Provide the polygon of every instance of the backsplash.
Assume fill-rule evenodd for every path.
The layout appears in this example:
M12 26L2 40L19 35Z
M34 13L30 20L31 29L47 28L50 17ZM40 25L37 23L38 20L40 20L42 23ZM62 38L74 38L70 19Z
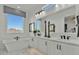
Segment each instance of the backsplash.
M70 36L69 40L70 38L70 40L75 39L77 39L77 37L76 33L51 33L51 38L56 38L61 39L62 34L63 35L67 37L68 36Z

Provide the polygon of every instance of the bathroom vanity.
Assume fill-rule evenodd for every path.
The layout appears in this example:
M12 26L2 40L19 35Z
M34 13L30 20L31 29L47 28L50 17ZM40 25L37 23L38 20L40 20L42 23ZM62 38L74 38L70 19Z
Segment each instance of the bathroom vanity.
M79 40L73 40L75 39L71 40L64 40L56 38L52 38L38 37L34 37L33 39L37 40L35 41L32 47L39 49L39 50L45 54L52 55L75 55L79 54ZM31 41L31 43L32 43L32 42ZM37 46L36 47L36 45L37 45Z
M24 27L29 28L28 32L26 30L28 29L24 29L25 31L25 33L17 34L16 33L14 34L12 33L11 35L10 33L6 35L5 33L5 37L10 37L8 38L10 39L6 38L3 40L2 41L2 42L5 46L8 52L18 51L19 50L31 48L35 48L37 49L45 55L79 55L79 36L78 38L79 32L79 24L77 22L79 21L77 17L79 14L78 15L79 11L78 12L79 8L79 7L75 5L70 5L72 6L60 8L59 10L55 10L48 13L48 16L46 13L46 16L45 16L40 19L37 20L40 20L39 28L40 26L39 30L38 28L35 28L39 26L35 26L39 23L38 21L37 24L35 22L31 23L29 23L30 21L25 25L24 26ZM27 33L32 33L33 34L32 36L29 34ZM28 27L26 26L28 23ZM28 19L30 19L29 17ZM26 33L28 34L25 34ZM21 37L22 36L24 37Z
M73 5L59 10L57 10L55 11L42 18L41 19L42 24L40 25L42 25L41 28L42 30L41 31L45 33L45 37L43 36L37 36L33 37L31 43L32 43L32 47L39 49L39 50L45 54L52 55L79 55L79 38L77 36L78 30L79 30L77 26L76 27L77 22L77 18L75 17L77 17L79 8L77 8L78 6ZM65 38L60 38L63 36ZM49 22L48 23L48 24L45 23ZM50 27L49 25L50 22ZM58 34L55 34L56 33Z

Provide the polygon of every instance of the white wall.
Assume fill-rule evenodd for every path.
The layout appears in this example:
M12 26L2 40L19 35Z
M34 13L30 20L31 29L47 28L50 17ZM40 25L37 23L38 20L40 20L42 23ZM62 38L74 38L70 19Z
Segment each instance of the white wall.
M3 11L3 5L0 5L0 40L7 39L12 39L16 36L18 36L16 35L23 37L21 36L28 37L29 35L28 31L29 33L29 19L28 12L25 14L27 14L25 19L24 20L24 33L20 33L19 35L19 33L17 34L7 33L7 23L5 15Z
M0 5L0 33L5 33L6 27L5 28L6 24L5 26L6 21L5 23L5 17L3 11L3 5Z
M72 8L68 8L64 10L62 10L56 13L49 15L45 17L40 21L42 22L41 31L44 32L45 31L44 26L44 22L45 20L50 21L51 24L55 24L56 28L55 29L56 33L64 33L64 17L67 16L75 14L75 7L70 7Z

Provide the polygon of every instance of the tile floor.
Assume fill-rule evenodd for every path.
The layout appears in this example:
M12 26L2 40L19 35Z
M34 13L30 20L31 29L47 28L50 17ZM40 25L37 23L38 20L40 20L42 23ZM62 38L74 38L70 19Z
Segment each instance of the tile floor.
M30 48L26 49L26 48L21 50L9 52L6 51L1 53L3 54L0 55L45 55L37 49L35 48Z

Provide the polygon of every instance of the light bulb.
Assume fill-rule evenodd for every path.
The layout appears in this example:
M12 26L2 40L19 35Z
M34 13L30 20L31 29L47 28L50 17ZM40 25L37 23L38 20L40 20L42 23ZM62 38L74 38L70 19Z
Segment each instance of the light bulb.
M18 10L20 7L21 6L17 6Z

